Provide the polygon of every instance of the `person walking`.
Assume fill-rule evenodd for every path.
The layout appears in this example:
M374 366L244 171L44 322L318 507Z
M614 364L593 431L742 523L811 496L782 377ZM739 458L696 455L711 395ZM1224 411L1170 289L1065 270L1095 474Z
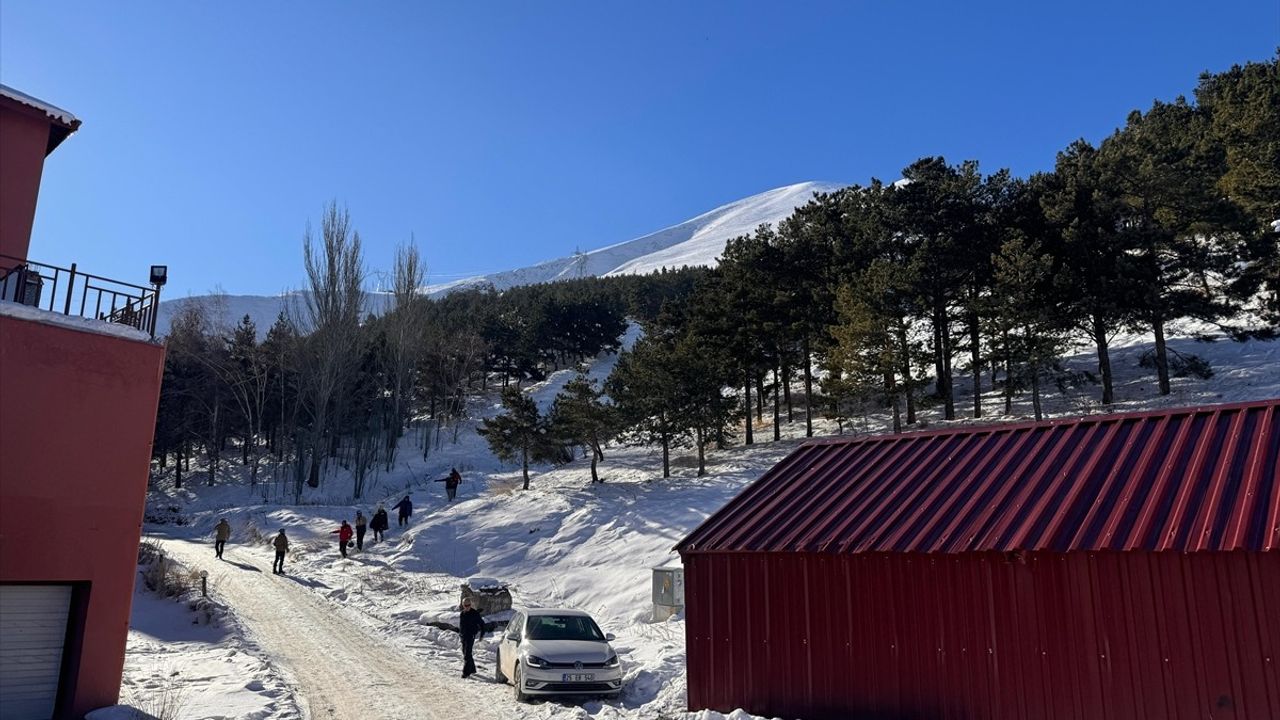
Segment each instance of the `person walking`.
M286 553L289 547L289 542L286 536L284 529L280 529L278 535L274 538L273 543L276 551L273 566L273 573L278 574L284 574L284 561Z
M464 679L477 672L474 661L473 648L476 639L483 637L485 630L484 620L479 610L475 609L470 598L462 600L459 624L464 660L462 675Z
M413 505L409 495L406 495L400 502L392 507L398 510L398 526L401 527L407 525L412 514Z
M227 520L222 517L215 528L215 554L217 559L223 559L223 554L226 543L230 536L231 528Z
M373 541L375 542L384 540L384 534L389 526L389 520L387 511L380 502L372 520L370 526L373 531Z
M363 550L363 540L366 533L367 521L361 511L357 511L355 522L356 544L356 550Z
M330 532L339 535L339 548L341 557L346 558L348 545L353 535L353 530L350 524L345 520L343 520L339 529Z
M448 476L436 481L439 482L444 482L448 501L451 502L455 499L457 490L462 478L455 466Z

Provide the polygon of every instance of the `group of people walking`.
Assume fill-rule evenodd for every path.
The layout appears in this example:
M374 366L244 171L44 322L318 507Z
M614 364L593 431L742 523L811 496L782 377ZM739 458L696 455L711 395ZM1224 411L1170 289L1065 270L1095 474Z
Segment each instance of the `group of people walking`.
M363 551L366 532L372 530L372 542L383 541L385 532L389 529L389 514L383 504L379 503L372 517L368 518L358 509L353 523L343 519L339 528L329 533L338 535L339 554L344 558L348 557L348 549L352 547ZM284 559L290 544L284 529L280 529L272 542L276 552L272 570L276 574L283 574ZM223 559L224 548L231 535L231 526L226 518L221 518L215 527L215 555L217 559ZM391 508L397 512L399 528L408 525L413 513L413 504L410 496L406 495ZM455 466L447 477L435 481L444 483L448 500L453 501L462 478Z

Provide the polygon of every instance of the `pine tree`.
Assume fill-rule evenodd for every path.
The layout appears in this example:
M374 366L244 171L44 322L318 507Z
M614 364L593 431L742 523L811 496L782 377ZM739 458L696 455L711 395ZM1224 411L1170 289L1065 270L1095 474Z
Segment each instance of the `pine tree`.
M1066 315L1094 343L1102 385L1101 403L1107 405L1114 403L1114 386L1109 344L1112 333L1131 322L1137 287L1131 238L1119 232L1123 210L1118 196L1104 180L1097 151L1085 141L1079 140L1058 154L1054 173L1032 177L1031 186L1040 197L1040 204L1056 238L1059 291L1067 306Z
M602 393L595 383L584 375L580 374L568 383L555 399L550 415L549 425L551 434L559 440L571 445L584 447L591 457L591 473L592 483L602 482L597 475L597 463L604 459L603 448L617 433L616 413L611 405L602 402Z
M903 338L910 336L909 296L913 293L912 283L900 265L878 259L854 282L844 286L838 291L836 303L839 320L830 330L835 342L829 360L849 390L880 397L891 409L894 433L902 431L901 402L911 384L916 381L913 370L923 355L918 344L908 342L904 345Z
M1004 243L994 260L994 282L988 308L995 331L997 356L1007 361L1009 368L1021 370L1008 373L1006 380L1006 398L1010 398L1016 378L1023 379L1031 388L1035 420L1042 419L1041 382L1046 369L1055 363L1064 347L1060 324L1053 307L1053 258L1043 252L1037 242L1028 243L1018 236Z
M1155 340L1154 354L1160 395L1171 391L1165 328L1169 322L1189 316L1214 323L1233 316L1240 309L1228 290L1238 276L1248 222L1241 209L1220 193L1215 185L1223 170L1223 157L1206 143L1207 116L1181 98L1173 103L1156 102L1147 113L1132 112L1126 127L1105 141L1100 152L1106 182L1118 190L1122 206L1120 233L1130 239L1137 276L1133 278L1141 289L1136 305L1141 322L1151 329Z
M502 391L502 406L506 412L501 415L485 419L477 432L486 439L492 452L505 463L520 457L523 476L523 489L528 491L530 484L528 468L531 461L539 462L554 457L554 447L550 441L547 424L541 415L534 400L512 386Z
M681 400L677 390L678 386L670 360L672 349L668 339L649 335L638 340L630 351L622 354L605 384L605 389L618 411L620 426L626 428L624 435L634 442L645 444L660 444L662 448L664 478L670 477L670 452L672 445L683 439L687 427L678 420Z

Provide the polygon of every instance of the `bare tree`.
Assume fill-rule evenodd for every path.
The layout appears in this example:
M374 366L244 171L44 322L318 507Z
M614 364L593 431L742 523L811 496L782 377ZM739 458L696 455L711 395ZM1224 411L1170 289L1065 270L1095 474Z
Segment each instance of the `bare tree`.
M411 400L414 383L413 375L422 354L424 322L422 295L425 273L419 250L411 238L410 244L397 248L393 280L393 294L394 306L386 319L387 353L385 358L391 394L391 417L386 428L386 443L384 447L384 461L389 472L394 462L396 448L411 410Z
M300 380L311 422L309 436L298 448L298 465L295 480L295 501L300 501L304 479L312 487L318 486L320 469L325 454L327 434L331 429L333 408L341 389L348 381L359 362L360 322L364 304L363 286L365 275L360 236L352 229L348 211L333 201L326 207L322 220L318 247L309 223L304 238L304 263L307 274L309 291L303 295L303 310L310 334L305 343Z

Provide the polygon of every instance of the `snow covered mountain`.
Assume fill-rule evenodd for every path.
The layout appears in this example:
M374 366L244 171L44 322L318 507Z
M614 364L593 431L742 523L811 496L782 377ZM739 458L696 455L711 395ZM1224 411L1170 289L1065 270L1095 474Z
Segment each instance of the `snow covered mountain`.
M527 267L428 286L427 291L435 296L463 287L490 285L498 289L579 277L642 274L665 268L715 265L728 240L751 232L762 223L778 223L790 215L795 208L808 202L815 192L828 192L843 187L837 183L805 182L771 190L729 203L691 219L644 236L598 249L549 260ZM235 295L189 297L161 302L157 332L167 333L170 318L188 303L209 303L212 314L220 323L234 324L247 314L255 321L261 334L265 334L282 309L302 298L298 293L273 296ZM370 312L379 313L386 307L387 295L370 292L368 305Z

